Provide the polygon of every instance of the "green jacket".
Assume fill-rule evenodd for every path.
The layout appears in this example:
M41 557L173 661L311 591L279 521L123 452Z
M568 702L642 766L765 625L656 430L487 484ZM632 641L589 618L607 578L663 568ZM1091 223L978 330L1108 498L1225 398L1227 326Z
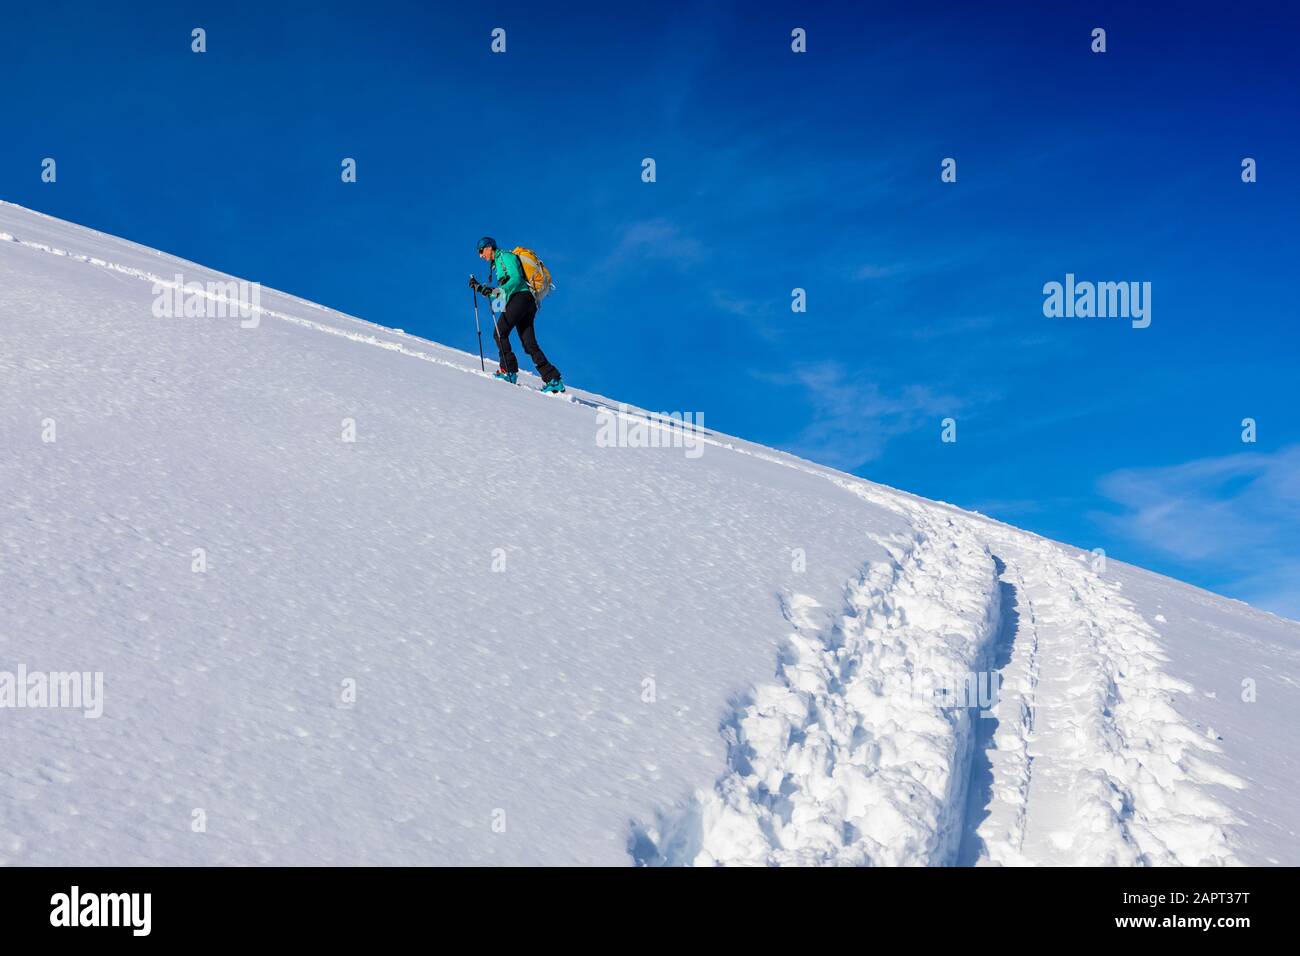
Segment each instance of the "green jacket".
M493 264L497 285L492 291L492 296L499 297L508 302L515 292L523 290L532 293L531 287L528 283L519 257L513 253L499 248L494 255Z

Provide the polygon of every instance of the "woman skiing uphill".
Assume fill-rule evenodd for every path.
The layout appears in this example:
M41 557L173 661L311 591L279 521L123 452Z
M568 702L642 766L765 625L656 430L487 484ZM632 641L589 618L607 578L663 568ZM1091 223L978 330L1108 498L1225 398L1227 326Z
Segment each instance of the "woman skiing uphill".
M470 287L491 299L494 295L504 301L504 310L494 324L494 336L499 352L499 368L493 376L513 383L517 382L518 360L510 348L509 336L512 330L517 330L521 344L533 362L544 383L542 392L556 393L565 391L559 370L548 361L538 344L534 330L537 302L518 256L511 252L499 249L494 238L484 237L478 241L478 255L491 264L497 283L496 289L482 283L472 276L469 281Z

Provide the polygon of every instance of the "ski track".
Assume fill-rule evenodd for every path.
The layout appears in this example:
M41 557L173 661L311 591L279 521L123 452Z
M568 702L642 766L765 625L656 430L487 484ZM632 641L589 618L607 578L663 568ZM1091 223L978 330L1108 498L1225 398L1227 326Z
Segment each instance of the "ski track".
M829 609L795 593L781 603L792 630L774 682L750 689L722 729L729 745L728 767L717 783L649 826L633 823L629 850L638 863L675 865L778 864L904 865L966 863L1001 865L1232 865L1231 814L1206 788L1246 785L1201 756L1221 751L1179 716L1172 701L1193 688L1163 673L1159 635L1104 577L1064 546L957 509L695 432L693 440L822 476L864 499L904 515L916 530L910 538L884 541L893 561L870 566L846 585L843 608ZM942 707L899 684L928 674L945 686L960 686L969 673L996 666L1002 682L993 732L980 735L976 708ZM269 308L254 307L257 314L477 375L481 371L373 334L336 327ZM176 289L174 279L0 232L0 240ZM612 407L609 412L662 429L670 425ZM977 757L990 778L986 792L972 782ZM222 294L192 286L185 291L235 305ZM338 314L385 336L406 334ZM1002 632L1006 632L1008 659L996 660ZM320 311L323 307L274 290L266 290ZM567 393L572 404L595 405Z
M991 556L955 518L923 519L911 539L883 541L894 560L867 568L846 590L845 607L836 613L797 593L784 606L793 631L775 683L756 688L729 725L729 770L712 790L700 793L684 813L638 835L638 845L656 847L642 862L677 864L913 865L951 863L959 838L972 730L972 716L966 708L940 708L896 679L925 675L958 680L972 670L996 624L998 591Z
M989 753L994 791L988 818L973 829L983 848L977 862L1008 864L1103 865L1228 865L1236 863L1229 837L1233 816L1208 790L1209 786L1243 787L1244 783L1203 759L1221 749L1182 719L1173 706L1176 697L1194 688L1165 674L1158 633L1084 557L1046 540L994 529L989 546L1007 565L1002 577L1018 597L1017 631L995 715L999 725Z
M1245 785L1201 756L1221 751L1176 713L1174 698L1193 689L1163 672L1159 635L1082 556L1054 542L952 509L945 522L911 496L838 476L824 475L860 497L904 514L918 530L914 540L890 548L894 563L871 568L847 588L845 606L837 615L796 594L783 605L793 630L775 682L752 689L722 729L729 746L728 770L713 786L647 827L635 825L632 846L637 863L657 865L926 865L1235 865L1230 833L1236 821L1207 788ZM988 719L975 708L943 708L901 687L896 678L929 671L945 686L961 686L966 673L995 668L1003 684ZM975 781L977 760L988 765L987 793ZM993 732L980 741L983 719L995 720Z

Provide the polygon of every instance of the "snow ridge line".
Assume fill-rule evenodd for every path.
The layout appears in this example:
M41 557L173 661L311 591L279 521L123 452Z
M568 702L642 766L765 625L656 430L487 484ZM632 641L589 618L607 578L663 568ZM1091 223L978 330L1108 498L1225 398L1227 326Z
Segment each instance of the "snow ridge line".
M482 377L486 372L407 346L400 342L384 340L372 334L350 331L261 306L252 305L228 297L218 291L195 286L188 293L260 316L264 316L364 344ZM27 248L85 263L156 284L168 289L178 289L185 285L146 270L125 266L95 257L74 253L39 242L19 239L7 232L0 231L0 241L8 241ZM636 422L664 432L687 432L693 441L736 450L732 445L710 437L706 430L695 428L683 428L661 420L619 409L601 406L604 410L622 420ZM336 312L339 318L381 330L386 334L408 336L402 331L374 325L362 319ZM274 290L268 290L320 311L328 311L323 306ZM548 396L546 400L564 399L573 404L592 404L562 393L558 396ZM220 277L240 281L220 273L212 273ZM212 271L200 266L194 266L206 272ZM141 247L142 251L157 251Z
M241 308L252 314L269 317L381 348L474 374L483 374L479 371L418 350L412 349L398 342L385 341L373 335L345 330L264 307L250 305L213 290L196 287L185 289L189 293L234 308ZM0 232L0 241L10 241L27 248L84 263L153 283L168 289L181 289L186 283L179 283L173 278L166 278L146 270L125 266L87 255L74 253L39 242L19 239L7 232ZM344 318L367 325L363 320L337 313ZM394 330L386 330L400 335Z
M778 681L753 688L723 732L729 743L729 768L712 789L698 791L685 809L634 832L633 854L639 863L662 865L906 865L951 863L961 837L973 733L971 712L963 707L942 708L912 680L925 676L944 686L962 686L998 625L998 591L991 557L969 532L950 519L942 519L910 536L882 541L892 560L872 565L846 587L844 606L838 614L804 595L794 594L782 604L793 631L778 667Z

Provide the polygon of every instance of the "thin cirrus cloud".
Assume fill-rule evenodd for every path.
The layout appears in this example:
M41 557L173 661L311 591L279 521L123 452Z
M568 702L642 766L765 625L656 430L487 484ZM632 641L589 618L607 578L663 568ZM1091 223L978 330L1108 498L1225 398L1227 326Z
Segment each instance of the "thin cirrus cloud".
M1100 493L1123 509L1121 513L1096 516L1097 520L1114 533L1203 571L1222 574L1221 588L1255 605L1300 619L1300 554L1295 543L1300 539L1300 445L1291 445L1272 453L1248 452L1200 459L1170 466L1123 469L1104 476L1099 482Z
M634 221L623 226L610 254L599 267L607 269L622 265L630 260L665 260L683 269L693 266L705 257L704 245L696 238L690 235L679 225L664 217L646 220Z
M904 268L900 265L868 263L861 266L854 272L852 277L854 281L864 281L874 279L888 278L900 272Z
M799 387L803 390L811 407L810 421L786 447L798 455L847 471L851 471L879 457L890 438L911 431L939 416L953 414L965 404L954 397L941 394L926 386L909 385L889 394L876 383L849 377L837 361L796 365L789 373L753 373L759 378L775 385Z

